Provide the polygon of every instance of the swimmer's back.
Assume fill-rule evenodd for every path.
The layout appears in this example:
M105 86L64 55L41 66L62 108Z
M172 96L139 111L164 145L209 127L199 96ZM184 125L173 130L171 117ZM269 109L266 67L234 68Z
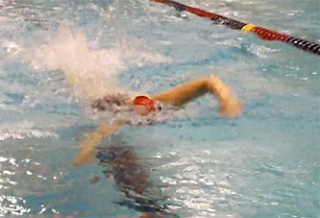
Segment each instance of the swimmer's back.
M115 93L117 94L110 94L106 95L103 97L93 101L91 104L91 107L95 110L99 111L100 112L107 111L112 112L127 111L131 109L132 107L132 103L131 105L132 99L133 98L129 95L120 93Z

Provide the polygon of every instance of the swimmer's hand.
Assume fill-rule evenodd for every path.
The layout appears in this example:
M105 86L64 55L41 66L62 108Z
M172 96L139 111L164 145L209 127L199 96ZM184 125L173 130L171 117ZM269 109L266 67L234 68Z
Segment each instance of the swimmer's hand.
M230 117L228 118L233 118L237 117L241 114L242 110L242 102L235 97L231 96L228 98L224 99L220 101L220 112L221 116Z
M226 117L233 118L237 117L241 114L242 110L242 104L240 100L234 95L232 91L219 77L215 75L211 75L207 83L207 86L210 91L218 98L220 105L220 115Z
M89 164L93 162L94 162L95 158L95 155L94 148L92 152L85 153L81 153L75 160L74 159L73 166L75 166L75 167L84 165Z

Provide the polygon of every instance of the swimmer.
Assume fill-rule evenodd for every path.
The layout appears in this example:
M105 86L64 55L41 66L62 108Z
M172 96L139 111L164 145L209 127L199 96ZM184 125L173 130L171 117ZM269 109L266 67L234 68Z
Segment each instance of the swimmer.
M212 75L205 78L193 80L178 86L163 93L157 94L152 97L144 96L137 96L131 99L130 96L118 94L106 96L93 102L91 106L94 109L100 111L110 111L114 113L129 112L136 116L146 117L149 122L150 115L158 113L166 106L173 106L177 108L181 108L189 102L207 93L212 93L218 100L220 107L220 115L225 117L234 118L240 115L242 110L242 104L225 83L216 75ZM86 141L81 147L81 152L74 162L74 166L77 166L89 163L94 161L97 146L103 138L107 137L117 132L122 125L131 124L129 120L121 119L108 126L106 125L100 125L96 131L89 135ZM153 123L152 118L149 123Z

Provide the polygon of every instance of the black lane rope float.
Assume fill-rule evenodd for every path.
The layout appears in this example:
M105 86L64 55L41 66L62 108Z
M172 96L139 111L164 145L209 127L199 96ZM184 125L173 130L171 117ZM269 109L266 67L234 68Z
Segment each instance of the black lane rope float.
M286 43L292 46L302 50L316 55L320 55L320 44L309 41L288 35L276 32L262 27L256 26L250 23L245 23L217 14L210 12L205 11L201 9L192 7L170 0L151 0L149 1L161 3L174 7L177 11L186 11L201 17L207 18L213 21L217 24L221 24L226 26L232 29L239 30L245 33L251 32L253 33L263 40L274 41L278 41Z

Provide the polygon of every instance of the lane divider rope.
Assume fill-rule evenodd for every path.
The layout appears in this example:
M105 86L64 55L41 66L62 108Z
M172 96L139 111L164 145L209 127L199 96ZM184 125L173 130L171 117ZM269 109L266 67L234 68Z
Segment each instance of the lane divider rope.
M251 32L258 36L262 40L274 41L278 41L286 43L294 47L313 54L320 56L320 44L285 34L279 33L278 32L254 25L255 24L247 23L247 24L224 16L210 12L197 8L192 7L170 0L149 0L153 2L162 3L173 7L179 11L186 11L193 14L198 15L196 16L207 18L213 21L217 24L221 24L235 30L239 30L245 33Z

